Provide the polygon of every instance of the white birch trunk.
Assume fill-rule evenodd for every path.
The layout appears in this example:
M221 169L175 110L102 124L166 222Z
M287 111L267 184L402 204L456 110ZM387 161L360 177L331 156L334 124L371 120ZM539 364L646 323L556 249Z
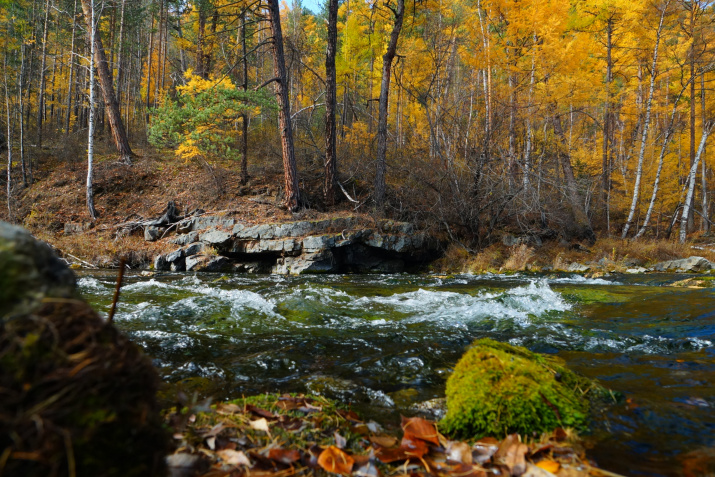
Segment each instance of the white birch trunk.
M703 127L703 134L692 166L689 173L688 182L688 190L680 222L679 242L683 244L686 238L688 217L690 213L691 203L693 198L696 180L696 174L700 159L702 155L708 137L714 124L712 122Z
M7 52L4 57L4 75L5 97L6 109L7 131L7 173L6 180L7 186L6 191L7 199L8 217L11 222L13 220L12 205L12 177L11 173L12 165L12 134L9 96L7 76Z
M677 111L678 103L685 89L684 87L674 102L672 111L664 135L659 156L659 161L651 197L648 209L642 225L634 238L636 239L642 236L645 232L648 226L657 197L662 169L664 162L664 157L667 151L667 147L673 133L674 119Z
M659 44L660 40L665 16L670 0L668 0L664 5L661 12L654 49L649 90L646 106L646 114L643 128L635 181L633 191L633 196L627 220L622 233L622 239L625 239L632 224L635 215L639 197L645 151L647 140L647 136L650 124L652 101L654 93L654 85L655 83Z
M90 216L93 220L98 216L94 205L93 186L93 152L95 128L95 97L96 93L94 67L95 42L90 40L89 81L89 109L88 132L87 161L86 195L87 205ZM91 7L91 27L90 38L94 39L96 30L95 11L95 6L92 0L90 5Z

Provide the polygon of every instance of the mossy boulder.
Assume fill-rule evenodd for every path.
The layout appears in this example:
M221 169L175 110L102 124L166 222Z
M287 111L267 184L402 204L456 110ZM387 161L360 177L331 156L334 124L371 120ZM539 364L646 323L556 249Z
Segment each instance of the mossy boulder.
M488 436L500 437L515 432L524 435L551 431L559 426L583 430L588 428L590 409L590 397L600 396L608 392L597 384L566 369L562 361L555 357L539 355L524 348L487 339L481 339L476 341L459 361L447 382L447 414L440 424L441 431L451 435L466 438Z
M0 474L29 477L80 476L154 476L163 472L168 440L156 399L159 378L148 357L113 326L105 322L90 306L75 296L75 276L47 247L16 227L0 223Z
M75 294L76 284L74 274L54 253L46 243L36 240L30 233L23 229L0 221L0 316L29 311L36 306L43 297L56 297L69 298Z

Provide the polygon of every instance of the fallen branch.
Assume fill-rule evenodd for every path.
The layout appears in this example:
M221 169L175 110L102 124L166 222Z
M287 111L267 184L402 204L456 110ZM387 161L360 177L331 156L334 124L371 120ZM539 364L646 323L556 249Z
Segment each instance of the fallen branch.
M64 253L64 254L91 268L97 269L100 268L96 266L73 255L69 253L65 252Z

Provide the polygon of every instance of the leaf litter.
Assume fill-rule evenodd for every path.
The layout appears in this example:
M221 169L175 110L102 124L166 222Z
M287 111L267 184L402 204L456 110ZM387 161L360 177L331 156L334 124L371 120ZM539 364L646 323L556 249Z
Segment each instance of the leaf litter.
M418 417L402 417L400 431L396 433L387 431L373 421L365 422L355 412L336 402L322 397L284 394L252 396L199 409L176 407L167 414L167 422L174 427L176 450L167 460L171 477L186 475L208 477L277 477L338 475L364 477L510 477L584 477L619 477L612 473L598 468L585 457L583 447L574 433L560 429L536 439L526 440L514 433L500 441L492 437L471 441L452 440L441 434L437 423Z

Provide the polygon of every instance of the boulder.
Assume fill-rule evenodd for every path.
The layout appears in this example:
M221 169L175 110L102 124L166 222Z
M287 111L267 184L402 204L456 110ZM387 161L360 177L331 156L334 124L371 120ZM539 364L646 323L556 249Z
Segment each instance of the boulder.
M67 475L67 468L73 475L152 476L163 475L164 457L168 449L168 439L156 400L159 378L148 357L113 326L103 319L75 294L75 278L68 266L55 256L49 246L35 239L23 229L0 222L0 387L2 391L0 419L0 448L4 449L2 464L3 475L30 477Z
M568 268L567 269L568 272L572 272L581 273L589 271L591 268L590 266L574 262L574 263L569 264Z
M578 430L587 430L590 417L590 397L602 397L608 392L593 382L570 371L564 367L563 361L555 357L536 354L524 348L487 339L481 339L476 341L458 362L446 385L447 412L439 427L450 435L468 438L478 438L484 436L502 436L513 433L528 435L551 431L558 427L569 427Z
M175 251L165 255L165 259L169 266L170 271L176 272L185 270L185 253L183 249L179 249Z
M322 251L313 253L304 253L296 257L286 257L278 260L272 270L272 273L283 274L290 274L329 273L338 271L338 265L330 249Z
M207 272L216 272L225 271L230 268L230 262L228 258L222 256L198 254L187 257L185 261L186 271Z
M204 252L207 248L206 244L199 242L191 244L183 249L185 258Z
M144 231L144 237L145 241L153 242L157 240L161 237L164 232L164 228L159 227L149 225L151 226L145 226Z
M664 272L672 271L695 272L706 271L713 268L713 264L705 258L697 256L693 256L688 258L657 263L653 268L655 271Z
M166 261L166 257L163 255L159 255L155 257L154 262L154 269L157 271L169 271L170 269L170 264Z
M50 246L34 238L30 233L23 229L0 221L0 317L15 313L28 311L34 307L45 297L68 298L74 297L76 289L76 281L74 275L63 261L57 258Z
M196 242L199 238L199 231L193 231L187 233L178 235L175 237L169 240L169 242L180 246L184 246Z
M220 246L226 244L230 241L232 237L231 233L215 229L213 229L206 232L200 234L199 238L201 242L214 246Z

